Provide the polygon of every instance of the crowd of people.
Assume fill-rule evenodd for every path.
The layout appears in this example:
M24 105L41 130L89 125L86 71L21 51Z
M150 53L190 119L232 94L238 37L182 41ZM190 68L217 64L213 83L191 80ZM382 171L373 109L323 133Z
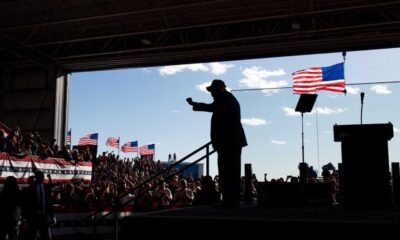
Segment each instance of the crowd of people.
M69 161L73 160L78 161L91 161L92 158L89 147L80 150L76 149L71 149L70 145L58 146L54 138L51 142L47 142L42 139L40 135L37 131L30 132L23 135L20 129L18 127L11 130L9 134L5 136L4 132L0 130L0 153L5 152L12 155L32 155L39 156L42 160L51 157L60 158Z
M12 130L6 138L0 130L0 152L5 152L12 155L36 155L43 159L50 157L61 158L69 161L73 160L80 161L92 161L93 167L91 182L87 182L82 179L60 184L49 183L48 198L45 203L52 203L48 210L53 217L53 207L56 212L74 212L78 211L85 212L94 211L103 206L111 206L117 200L122 207L118 211L149 211L191 206L197 204L214 204L219 202L223 199L220 188L221 182L218 175L213 179L209 176L205 176L199 179L178 172L176 168L165 169L160 161L147 156L132 158L121 158L113 153L103 152L93 161L90 151L88 147L83 150L71 150L69 145L59 148L54 142L48 143L43 141L36 131L23 136L18 128ZM8 177L4 185L0 199L0 206L10 206L7 210L11 221L5 224L0 236L0 240L4 239L5 234L11 237L15 234L12 230L19 221L26 221L27 206L32 206L26 199L31 199L26 196L41 184L37 176L30 176L27 185L19 186L14 177ZM332 202L337 203L336 197L338 190L338 179L335 171L324 171L321 178L317 177L315 171L309 171L308 182L313 183L323 182L332 184ZM251 204L257 204L257 197L258 181L254 174L251 183ZM298 182L298 177L291 176L286 179L273 179L269 182ZM240 185L241 196L245 196L245 178L241 177ZM176 162L176 155L169 154L169 164ZM48 225L44 224L44 229L50 225L49 221ZM43 227L35 225L35 228ZM18 209L23 209L20 213ZM46 237L46 232L42 233Z
M193 204L215 203L219 201L218 184L210 178L196 179L190 175L178 174L176 169L172 168L167 172L159 161L155 161L150 158L127 158L121 159L114 154L104 152L95 160L92 181L88 183L82 180L78 180L62 184L53 184L48 174L49 182L43 189L45 200L40 200L40 194L39 186L43 186L44 174L38 170L35 175L28 178L28 184L21 185L17 184L17 179L13 176L7 177L2 189L0 197L1 212L5 214L2 219L6 221L0 229L0 240L4 239L7 234L9 239L14 239L17 224L20 225L20 229L25 228L20 233L28 239L34 239L30 237L33 228L38 230L43 239L50 239L45 230L49 228L51 221L44 223L42 212L53 219L53 212L87 212L94 211L102 206L110 206L116 199L120 199L120 203L126 206L118 211L148 211L189 206ZM43 202L50 204L51 208L41 208ZM32 200L32 195L39 196L39 200ZM108 212L111 209L103 209ZM162 171L166 173L159 175ZM40 172L42 177L38 177Z
M123 196L121 200L123 204L129 201L128 206L136 210L152 210L177 206L188 206L192 204L197 193L201 188L201 183L200 179L195 179L191 176L173 174L174 169L149 181L148 180L164 170L160 161L149 160L141 158L127 158L121 159L113 153L109 153L103 152L97 159L94 169L94 174L91 184L86 184L82 181L73 182L56 186L53 192L54 202L68 208L76 208L80 210L93 210L100 206L111 202L119 196ZM164 178L171 175L173 177Z

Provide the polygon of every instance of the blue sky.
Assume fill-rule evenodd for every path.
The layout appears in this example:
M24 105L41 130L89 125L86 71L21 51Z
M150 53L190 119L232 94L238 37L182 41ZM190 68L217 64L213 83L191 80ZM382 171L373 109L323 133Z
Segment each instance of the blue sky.
M105 142L108 136L121 137L121 143L138 140L139 146L156 143L156 158L166 162L169 153L176 153L179 159L208 142L211 114L203 112L193 112L185 100L189 96L195 101L212 102L212 97L205 89L215 77L224 80L229 89L281 87L292 86L291 72L312 67L329 66L343 61L341 53L324 54L195 64L76 73L72 73L69 120L69 126L72 130L72 143L76 144L81 136L91 133L99 132L99 152L117 150L106 146ZM232 91L241 105L242 120L249 144L242 152L242 163L251 163L258 178L263 179L265 172L269 179L291 175L298 175L297 166L301 159L301 117L294 112L299 96L292 93L291 89L263 91ZM376 84L369 85L347 86L348 95L324 91L319 92L317 102L313 109L318 109L318 114L313 113L304 115L305 151L305 162L317 168L329 162L336 164L341 161L340 143L333 142L333 124L360 124L360 92L365 92L363 123L393 123L395 130L394 138L389 142L390 161L400 162L400 155L398 134L400 127L400 114L398 110L400 84ZM346 84L370 82L398 81L398 70L400 59L400 49L348 52L345 64ZM217 174L215 155L211 160L211 174ZM137 155L120 153L122 157L131 157Z

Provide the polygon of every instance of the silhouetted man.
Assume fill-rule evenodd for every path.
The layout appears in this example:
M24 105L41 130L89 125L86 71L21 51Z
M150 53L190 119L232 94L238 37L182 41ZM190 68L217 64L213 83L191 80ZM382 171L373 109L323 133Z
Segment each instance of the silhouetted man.
M49 185L44 185L44 173L40 171L35 171L35 184L30 185L24 192L23 206L22 211L22 216L23 224L26 224L27 229L26 238L28 240L36 238L37 231L39 232L41 239L46 240L51 240L50 228L50 224L54 224L55 222L52 203L51 198L51 190Z
M245 135L241 122L240 106L237 100L230 92L226 91L226 84L221 80L216 79L212 81L212 84L206 88L211 94L214 100L211 104L200 103L194 102L191 98L187 98L187 102L192 105L194 111L205 111L213 113L211 121L211 139L213 147L218 152L218 166L220 182L220 190L223 196L222 205L224 207L234 207L239 205L240 199L241 165L241 155L242 147L247 146L247 143Z

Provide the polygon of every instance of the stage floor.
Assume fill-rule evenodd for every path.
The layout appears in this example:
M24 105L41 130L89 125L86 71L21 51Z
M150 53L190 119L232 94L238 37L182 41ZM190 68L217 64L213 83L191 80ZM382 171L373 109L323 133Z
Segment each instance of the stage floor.
M190 229L196 226L201 226L204 231L196 232L196 235L206 237L209 232L221 230L228 231L234 234L246 231L255 236L261 233L278 234L281 236L294 236L298 237L302 235L306 236L311 231L332 231L345 234L348 230L355 231L362 235L369 236L369 234L384 231L385 235L390 232L397 234L400 229L400 211L391 209L389 210L350 210L340 207L260 207L241 206L240 208L228 209L222 209L211 206L198 206L188 208L162 211L150 213L135 214L122 220L121 224L120 239L126 239L131 229L148 226L152 226L158 230L152 234L158 234L175 228Z

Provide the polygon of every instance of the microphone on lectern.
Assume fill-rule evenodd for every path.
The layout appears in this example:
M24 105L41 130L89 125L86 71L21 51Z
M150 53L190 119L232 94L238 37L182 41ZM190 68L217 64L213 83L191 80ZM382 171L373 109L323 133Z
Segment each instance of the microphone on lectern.
M363 92L362 91L360 95L361 97L361 104L365 103L364 102L364 99L365 93Z

